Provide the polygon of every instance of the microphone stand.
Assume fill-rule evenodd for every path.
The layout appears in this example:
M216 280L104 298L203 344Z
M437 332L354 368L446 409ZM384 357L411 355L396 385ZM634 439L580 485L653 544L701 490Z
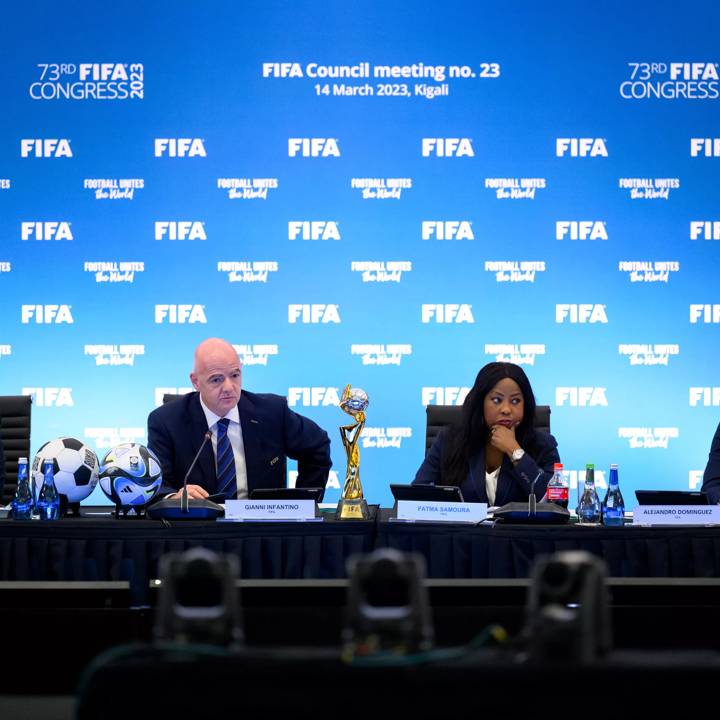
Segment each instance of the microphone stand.
M214 520L224 514L224 508L207 498L203 499L194 499L191 503L187 490L188 479L196 464L208 440L212 438L212 434L209 429L205 434L203 441L190 466L184 477L182 489L179 493L179 497L166 497L150 505L147 510L147 516L151 518L165 521L172 520Z
M538 474L532 482L531 484L529 497L528 504L528 516L536 516L536 503L537 505L536 497L534 492L536 483L544 473L541 469Z
M180 509L182 513L189 513L189 502L187 488L188 479L198 460L200 455L209 439L211 439L212 435L211 431L209 430L205 433L203 441L190 466L184 477L183 483L183 487L181 495Z
M569 522L569 513L566 509L549 502L537 501L535 494L535 488L537 483L543 475L543 470L541 469L530 485L530 493L527 502L511 502L507 503L494 512L494 519L512 523L534 523L538 522L554 524L565 523Z

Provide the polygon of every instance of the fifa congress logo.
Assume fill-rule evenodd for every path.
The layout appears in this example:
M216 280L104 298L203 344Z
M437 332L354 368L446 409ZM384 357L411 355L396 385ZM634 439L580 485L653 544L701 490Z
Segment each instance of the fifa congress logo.
M144 66L140 63L115 63L111 62L87 63L61 62L57 63L38 63L39 76L37 80L31 83L28 90L31 100L115 101L133 99L140 100L144 99Z

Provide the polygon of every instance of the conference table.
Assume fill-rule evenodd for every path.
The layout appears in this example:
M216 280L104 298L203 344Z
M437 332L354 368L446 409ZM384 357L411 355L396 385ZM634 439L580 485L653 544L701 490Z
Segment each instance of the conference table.
M0 520L0 581L128 581L133 605L147 604L149 580L157 576L159 559L165 554L199 546L239 557L242 579L330 579L346 577L346 561L351 555L386 546L424 556L429 578L528 578L536 557L562 550L586 550L606 561L610 577L701 578L720 577L720 527L681 527L651 528L628 525L622 528L590 527L572 524L556 526L489 524L471 525L394 522L391 510L374 508L371 520L337 521L328 513L318 522L165 522L131 518L116 519L96 514L108 511L88 508L80 518L67 518L54 522Z
M80 518L66 518L53 522L0 520L0 580L40 581L55 580L80 581L129 581L133 605L147 604L149 580L158 576L158 560L167 553L182 552L192 547L203 547L219 553L236 555L240 561L241 577L251 579L324 579L345 577L345 562L353 554L371 552L375 543L376 520L340 522L328 516L317 522L206 522L188 521L172 523L134 518L113 519L108 511L87 509Z
M525 578L530 575L534 561L538 556L566 550L585 550L605 560L610 577L720 577L720 527L649 527L626 525L620 528L571 523L566 525L490 524L468 525L394 522L391 510L380 510L376 545L420 554L425 558L428 578Z
M45 656L54 668L51 680L44 680L45 692L70 692L91 659L110 647L129 641L148 643L152 637L159 559L165 554L200 546L239 557L241 578L239 586L246 640L249 646L314 645L333 648L340 640L348 589L346 563L349 556L385 546L420 553L426 560L428 589L438 644L462 644L490 623L501 623L512 636L522 629L533 561L540 555L570 549L586 550L607 561L616 646L623 648L720 648L720 631L715 631L720 583L720 527L649 528L629 525L622 528L492 524L470 525L396 522L389 509L376 509L370 521L336 521L330 514L315 522L162 522L135 518L115 519L104 509L85 508L81 517L49 522L0 519L0 608L4 615L5 642L12 647L17 667L0 678L0 691L35 692L36 682L23 669L35 662L36 644L26 642L28 632L43 628Z

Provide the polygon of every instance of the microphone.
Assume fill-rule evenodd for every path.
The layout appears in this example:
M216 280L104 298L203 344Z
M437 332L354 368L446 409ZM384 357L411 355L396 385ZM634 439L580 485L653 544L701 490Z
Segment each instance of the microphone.
M207 430L201 445L184 477L180 504L181 512L187 513L189 511L188 506L188 500L187 485L188 479L198 460L207 442L212 438L212 434L210 430Z
M175 520L214 520L224 514L224 508L208 498L200 499L195 499L190 503L187 490L188 480L206 444L213 436L209 429L205 433L203 441L183 479L183 487L178 496L164 498L149 506L146 512L148 517L164 521Z
M531 484L529 497L528 504L528 515L536 515L536 506L537 502L534 490L537 482L543 475L542 468L534 479Z
M536 483L543 477L543 471L541 467L538 473L531 483L529 496L527 502L508 502L493 513L494 519L509 523L532 523L553 524L568 523L570 515L567 509L548 502L537 501L535 494Z

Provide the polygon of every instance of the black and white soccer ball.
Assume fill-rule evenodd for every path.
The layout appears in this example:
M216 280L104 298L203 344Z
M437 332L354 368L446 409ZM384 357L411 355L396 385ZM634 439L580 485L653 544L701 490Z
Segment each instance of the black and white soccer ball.
M55 484L59 494L66 496L68 502L73 503L82 501L90 495L98 483L99 463L95 452L77 438L63 437L45 443L38 451L33 461L31 470L37 497L42 486L44 478L43 471L44 461L53 460L54 478Z
M125 443L113 447L104 457L101 462L99 477L100 487L107 497L116 505L138 507L147 504L159 490L162 483L162 475L160 463L154 453L143 445L132 443Z

